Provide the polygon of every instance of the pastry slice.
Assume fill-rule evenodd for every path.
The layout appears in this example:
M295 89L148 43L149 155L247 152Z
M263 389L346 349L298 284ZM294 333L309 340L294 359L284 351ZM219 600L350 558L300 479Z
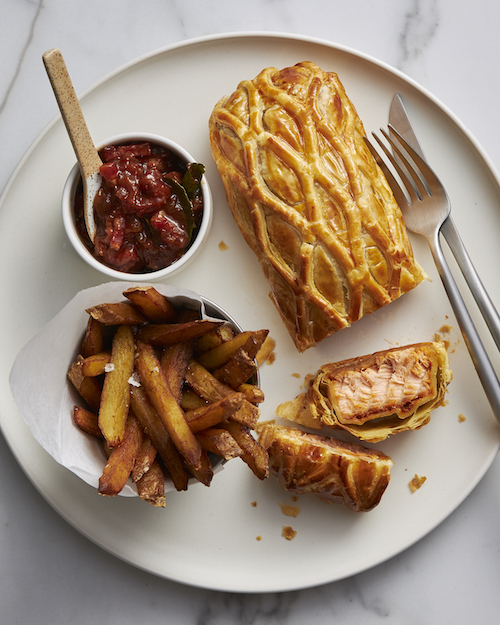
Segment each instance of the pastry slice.
M301 352L366 315L390 303L419 284L426 276L414 258L401 213L384 176L365 144L363 125L337 74L323 71L311 61L280 70L272 67L265 69L254 79L242 81L234 92L217 103L210 117L209 130L212 153L224 186L229 206L242 235L255 254L270 285L270 295L297 349Z
M393 434L409 429L414 430L422 427L429 422L432 411L443 403L447 387L452 378L445 346L439 342L427 342L382 351L368 355L322 366L310 383L308 390L293 400L280 405L277 410L278 416L314 428L329 427L342 429L365 441L378 442Z
M325 502L342 504L354 511L370 511L378 505L390 479L390 471L393 464L392 460L381 452L330 438L275 424L269 423L260 427L260 445L268 451L270 472L278 478L279 483L285 490L298 494L312 493Z

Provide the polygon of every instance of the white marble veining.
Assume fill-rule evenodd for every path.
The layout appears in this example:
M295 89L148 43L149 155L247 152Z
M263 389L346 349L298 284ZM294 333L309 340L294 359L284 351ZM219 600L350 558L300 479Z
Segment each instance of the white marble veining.
M353 578L312 589L280 594L240 595L200 590L157 578L116 559L80 535L51 508L27 480L2 437L0 442L0 623L67 625L190 623L200 625L292 625L333 623L434 625L444 623L496 623L500 606L500 462L497 458L489 472L462 505L432 533L395 558ZM2 23L0 42L0 190L5 186L18 161L57 111L41 61L43 51L58 46L66 57L77 92L82 93L114 69L140 56L178 41L224 32L243 31L277 31L319 37L357 49L399 68L441 99L477 137L496 167L500 169L500 129L498 121L500 37L500 4L493 0L457 4L455 0L308 0L105 0L0 0Z

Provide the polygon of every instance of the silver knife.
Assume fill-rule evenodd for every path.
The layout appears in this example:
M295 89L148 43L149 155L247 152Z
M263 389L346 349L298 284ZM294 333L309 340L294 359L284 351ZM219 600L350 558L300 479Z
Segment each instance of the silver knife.
M440 231L445 238L457 262L472 293L479 293L475 299L496 344L500 350L500 317L477 273L461 239L457 229L450 214L443 224ZM389 114L389 122L421 157L426 160L422 149L417 139L400 94L396 93L392 101Z

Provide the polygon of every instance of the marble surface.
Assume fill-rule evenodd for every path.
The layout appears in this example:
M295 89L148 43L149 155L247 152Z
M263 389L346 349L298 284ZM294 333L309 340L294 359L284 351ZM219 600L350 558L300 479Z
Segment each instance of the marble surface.
M496 622L500 605L498 587L500 580L500 462L499 458L464 503L428 536L402 554L353 578L311 589L280 594L230 594L187 587L152 576L109 555L70 527L35 490L13 457L4 439L0 436L0 623L82 624L189 623L204 625L246 624L359 623L423 624ZM77 92L82 93L113 70L142 55L175 42L218 33L267 30L313 36L358 49L400 69L432 92L461 119L482 145L497 170L500 166L500 148L497 104L500 94L498 75L500 5L493 0L477 0L459 7L454 0L359 0L349 3L332 0L195 0L71 0L0 0L2 16L0 91L0 189L6 185L15 165L57 111L41 61L43 51L58 46L65 55Z

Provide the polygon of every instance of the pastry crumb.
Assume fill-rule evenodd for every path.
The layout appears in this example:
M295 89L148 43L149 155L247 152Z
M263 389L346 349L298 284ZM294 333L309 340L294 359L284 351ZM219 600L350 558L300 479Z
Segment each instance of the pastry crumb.
M283 526L282 536L287 540L292 540L297 534L297 532L290 526Z
M253 507L257 507L257 503L258 502L254 501L252 503L251 501L251 506Z
M466 418L461 412L458 416L458 421L461 423L465 421L466 419Z
M303 386L304 388L308 388L309 387L311 382L315 379L315 375L311 374L307 374L304 379L304 382Z
M257 541L261 541L262 540L262 536L258 535L256 538Z
M447 352L450 348L450 341L445 339L439 334L436 333L434 336L434 341L437 342L443 343Z
M300 512L300 508L296 506L293 506L279 502L279 504L281 508L284 515L292 517L296 517L298 516Z
M222 240L218 245L220 251L225 251L229 249L229 248Z
M423 485L427 478L424 476L418 476L416 473L414 477L409 483L409 486L412 492L414 492L420 488Z
M300 379L301 375L298 373L292 373L292 375L291 373L292 377L294 377Z

